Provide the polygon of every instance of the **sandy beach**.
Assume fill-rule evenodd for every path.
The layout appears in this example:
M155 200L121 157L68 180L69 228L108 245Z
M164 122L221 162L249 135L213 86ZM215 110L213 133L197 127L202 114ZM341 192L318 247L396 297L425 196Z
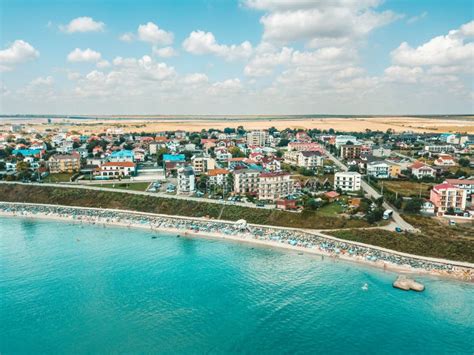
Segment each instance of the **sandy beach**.
M209 220L201 218L170 217L169 216L128 211L63 206L11 203L0 203L0 216L38 219L59 220L65 222L81 224L91 224L99 226L114 226L126 228L138 228L158 232L163 232L191 238L208 238L226 240L239 243L247 243L264 247L277 248L299 253L308 253L330 258L335 261L340 259L346 261L360 263L370 266L399 273L418 275L422 274L445 278L451 278L470 282L474 282L474 265L467 263L457 263L439 259L418 257L386 250L386 249L369 246L368 250L380 251L378 258L374 258L371 253L361 253L365 248L364 244L344 241L321 234L316 237L339 243L335 249L325 248L323 244L300 245L272 239L256 233L262 230L260 226L249 225L245 230L236 229L233 222ZM302 234L301 230L297 230L269 227L263 227L270 231L276 231L288 235ZM204 227L195 230L195 225L207 224L220 224L217 230L208 230ZM396 256L403 256L405 263L390 262L390 257L384 260L380 256L386 255L395 257L393 260L399 260ZM423 259L423 267L414 267L405 261L415 257L417 263ZM339 245L347 245L351 249L356 249L357 253L351 254L344 251ZM107 212L107 218L100 215Z

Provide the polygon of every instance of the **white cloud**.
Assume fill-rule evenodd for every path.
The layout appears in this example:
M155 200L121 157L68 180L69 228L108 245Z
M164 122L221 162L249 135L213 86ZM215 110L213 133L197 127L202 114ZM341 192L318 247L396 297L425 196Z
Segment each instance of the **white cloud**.
M379 5L379 1L372 0L362 1L343 0L325 1L315 1L298 0L294 1L284 0L250 0L246 2L247 7L268 11L260 20L264 27L264 40L285 43L303 40L311 47L327 46L329 42L333 45L338 45L362 38L375 29L391 22L400 17L391 11L376 12L375 8Z
M174 38L173 33L165 31L152 22L148 22L147 24L141 25L138 28L138 36L139 40L157 45L168 45L172 43Z
M21 40L15 40L9 47L5 49L0 51L0 71L7 71L12 70L15 65L29 61L35 59L39 57L39 51L35 49L32 45L25 41Z
M409 24L412 24L421 20L425 18L425 17L429 14L425 11L418 15L408 18L406 22Z
M31 81L30 84L32 86L51 85L54 83L54 80L52 76L48 76L46 77L39 77Z
M474 35L474 21L472 21L455 30L451 30L447 35L435 37L423 44L415 48L412 47L406 42L401 43L400 46L391 53L392 59L395 64L405 66L457 66L465 69L472 68L474 60L474 43L466 40L470 37Z
M244 59L250 57L253 51L252 46L247 40L238 45L224 45L217 43L214 35L210 32L206 32L199 30L191 32L189 36L183 41L183 47L187 52L198 55L211 54L219 56L229 61L237 59Z
M206 83L209 81L208 76L202 73L194 73L192 74L186 75L183 80L183 83L189 85L197 85Z
M411 83L415 83L419 80L423 73L423 69L420 67L413 67L391 66L386 68L384 72L387 81L396 82Z
M158 48L153 46L152 53L160 57L167 58L177 56L177 53L173 47L168 46L168 47Z
M235 79L230 79L218 82L213 83L209 88L207 92L211 95L220 96L220 97L224 96L233 95L237 94L242 91L243 87L241 81L237 78L233 78Z
M79 79L81 76L81 74L77 72L69 72L67 75L68 80L74 81L75 80Z
M59 27L61 31L69 34L74 33L97 32L102 32L105 28L105 23L97 21L90 17L79 17L72 20L66 25L60 25Z
M249 63L245 66L244 71L245 75L252 77L260 77L270 75L273 71L276 66L286 64L290 62L292 56L293 50L292 48L283 47L279 52L272 51L268 52L263 51L259 53L249 61Z
M106 68L110 66L110 65L109 61L105 60L100 60L96 65L97 67L103 69L101 68Z
M128 32L119 36L119 40L125 42L132 42L134 39L134 34L130 32Z
M92 50L88 48L84 50L78 49L80 48L75 48L73 51L68 54L67 59L70 62L97 62L101 60L101 55L99 52Z

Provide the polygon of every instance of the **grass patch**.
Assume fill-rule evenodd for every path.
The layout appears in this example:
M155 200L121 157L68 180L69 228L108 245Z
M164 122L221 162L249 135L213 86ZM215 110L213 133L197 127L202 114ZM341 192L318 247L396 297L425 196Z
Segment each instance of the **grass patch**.
M222 211L221 219L235 221L239 219L245 219L250 223L288 227L320 229L350 228L366 227L370 225L364 220L348 219L341 217L331 217L322 215L317 211L304 211L300 213L287 212L274 209L271 210L230 205L222 205L214 203L191 201L151 196L146 196L123 193L119 190L103 191L88 190L71 187L58 187L27 185L0 184L0 200L12 202L47 203L74 206L121 209L181 216L218 218Z
M383 184L384 188L394 193L398 192L404 196L418 197L421 191L421 197L429 197L431 187L435 185L435 183L431 183L410 181L396 181L392 180L390 181L384 181ZM383 185L381 181L377 184L380 186Z
M117 183L111 184L110 183L104 184L100 184L88 185L91 186L104 188L117 189L125 190L140 191L146 191L148 187L151 184L148 182L137 182L131 183L125 182L127 183L119 182L121 183Z
M378 229L366 229L364 230L346 230L334 231L327 233L333 236L346 240L355 241L378 246L398 251L423 256L441 258L451 260L466 262L474 262L474 239L461 236L451 236L441 235L437 233L427 233L424 231L416 234L412 233L399 233Z
M69 173L59 173L55 174L50 174L42 180L43 182L48 183L71 182L70 181L71 177L75 174Z
M333 202L318 209L318 211L321 215L328 216L338 216L336 215L344 211L341 205L337 203Z

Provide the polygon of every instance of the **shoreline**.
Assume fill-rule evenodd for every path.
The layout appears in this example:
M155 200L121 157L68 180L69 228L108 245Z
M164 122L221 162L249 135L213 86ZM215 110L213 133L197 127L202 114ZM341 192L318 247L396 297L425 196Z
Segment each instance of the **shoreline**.
M162 215L130 211L67 206L21 203L0 202L0 216L52 220L107 227L112 226L141 229L159 233L163 232L196 239L200 238L218 239L279 249L328 257L334 260L338 259L393 272L414 275L426 275L463 281L474 282L474 265L467 263L460 263L452 262L454 266L447 261L443 262L429 260L418 256L412 260L408 257L402 257L403 261L417 264L421 262L426 267L413 267L408 264L399 264L382 259L390 257L397 261L401 259L397 252L390 253L386 249L374 247L362 247L360 243L339 240L332 237L300 230L267 226L247 225L245 229L237 228L235 222L186 217ZM300 238L310 238L310 243L295 242ZM375 250L381 256L376 258L372 255ZM283 235L278 240L274 235ZM327 246L328 243L337 244L334 246ZM355 249L355 253L350 252Z

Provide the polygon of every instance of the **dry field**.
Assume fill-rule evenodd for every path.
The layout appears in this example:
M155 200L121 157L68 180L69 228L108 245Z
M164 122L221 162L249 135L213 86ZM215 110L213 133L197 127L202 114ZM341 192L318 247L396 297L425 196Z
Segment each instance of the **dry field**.
M46 119L34 119L28 125L40 131L49 128L59 127L63 129L68 129L88 134L105 132L109 128L119 128L126 132L154 132L179 130L196 131L207 130L212 128L219 129L242 126L246 129L265 129L273 126L278 129L293 128L301 128L306 129L315 128L325 130L332 128L337 131L363 131L367 129L384 131L391 129L397 132L405 131L442 133L447 132L474 133L474 116L456 117L436 117L432 118L418 117L385 117L317 118L306 118L282 117L278 118L266 116L215 117L205 116L196 117L164 116L127 116L119 118L106 116L93 119L72 120L68 119L53 119L52 124L46 124ZM3 120L4 126L6 128L7 121Z

